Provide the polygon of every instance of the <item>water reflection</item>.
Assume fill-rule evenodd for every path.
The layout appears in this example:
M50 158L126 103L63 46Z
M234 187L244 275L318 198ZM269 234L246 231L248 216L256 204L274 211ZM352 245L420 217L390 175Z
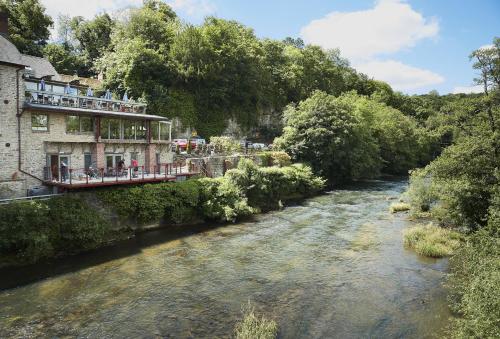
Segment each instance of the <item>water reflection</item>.
M442 283L447 262L443 260L425 261L402 247L401 230L409 225L403 217L388 215L389 197L397 195L404 190L405 182L375 182L362 186L337 191L312 199L301 205L257 217L254 221L196 232L187 231L181 236L169 236L158 242L149 242L151 237L158 239L162 233L148 234L121 247L98 252L107 260L93 263L94 257L81 256L70 260L81 261L78 269L65 271L45 280L0 293L0 337L56 337L71 336L97 338L204 337L231 337L242 305L251 300L258 311L278 320L281 338L422 337L428 337L439 331L448 315ZM90 260L94 265L81 265L84 260ZM112 254L118 250L125 251L122 255Z

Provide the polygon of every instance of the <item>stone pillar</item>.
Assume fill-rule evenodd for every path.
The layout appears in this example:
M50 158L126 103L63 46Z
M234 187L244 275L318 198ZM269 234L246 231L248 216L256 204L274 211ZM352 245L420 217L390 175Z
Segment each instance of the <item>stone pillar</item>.
M154 172L154 167L156 164L156 145L154 144L148 144L145 149L145 170L150 173Z
M105 168L105 153L104 151L105 147L104 143L96 143L91 146L92 161L96 163L96 165L98 169Z

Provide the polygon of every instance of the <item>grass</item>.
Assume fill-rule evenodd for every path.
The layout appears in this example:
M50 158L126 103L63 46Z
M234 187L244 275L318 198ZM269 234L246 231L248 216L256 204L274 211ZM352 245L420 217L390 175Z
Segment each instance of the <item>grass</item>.
M391 204L390 208L390 212L393 213L401 212L410 210L410 206L408 203L398 202L400 203L395 203Z
M422 225L411 228L404 231L404 245L413 249L420 255L429 257L438 258L452 255L456 249L460 246L463 236L459 233L430 224L428 225Z
M235 330L237 339L275 339L277 336L278 328L277 324L274 320L268 319L264 317L259 318L255 313L254 308L249 304L244 311L244 316L242 321L237 324Z

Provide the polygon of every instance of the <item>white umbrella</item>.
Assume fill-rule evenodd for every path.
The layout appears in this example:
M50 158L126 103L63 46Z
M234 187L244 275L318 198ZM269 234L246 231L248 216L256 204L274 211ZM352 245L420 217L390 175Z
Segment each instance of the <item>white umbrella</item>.
M93 96L93 92L91 87L88 87L87 91L86 96L91 97Z
M64 94L70 94L70 87L69 83L65 86L64 90Z
M111 100L112 99L112 95L109 89L106 90L105 99Z
M123 101L127 102L128 100L128 96L126 91L123 96L122 102Z
M40 83L40 89L41 91L45 91L46 89L46 85L44 79L42 79Z

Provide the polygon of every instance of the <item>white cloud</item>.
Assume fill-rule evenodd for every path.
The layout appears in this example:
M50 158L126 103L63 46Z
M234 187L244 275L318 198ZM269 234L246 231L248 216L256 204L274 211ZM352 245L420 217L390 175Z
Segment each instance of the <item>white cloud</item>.
M484 87L481 85L475 85L471 86L455 86L452 92L453 94L466 93L464 94L477 93L483 93L484 91Z
M340 48L342 54L352 60L369 59L377 55L396 52L402 49L412 47L420 40L437 36L439 29L439 24L435 18L425 18L418 12L412 9L410 5L398 0L381 0L376 3L374 8L366 10L350 12L333 12L322 18L311 22L301 30L301 36L308 43L316 44L328 49L333 48Z
M428 70L423 69L407 65L398 61L392 60L387 60L383 61L377 60L374 60L356 65L356 69L378 80L381 80L389 83L395 90L407 92L412 92L421 88L433 86L444 82L445 79L440 75Z
M407 92L415 92L446 81L442 76L431 71L411 66L395 60L381 60L380 56L385 56L414 47L420 40L437 37L439 30L439 25L436 18L427 18L415 10L404 0L377 0L373 8L350 12L333 12L320 19L314 20L301 29L300 35L306 43L319 45L326 49L339 48L343 56L347 57L356 69L376 79L388 82L394 89Z

